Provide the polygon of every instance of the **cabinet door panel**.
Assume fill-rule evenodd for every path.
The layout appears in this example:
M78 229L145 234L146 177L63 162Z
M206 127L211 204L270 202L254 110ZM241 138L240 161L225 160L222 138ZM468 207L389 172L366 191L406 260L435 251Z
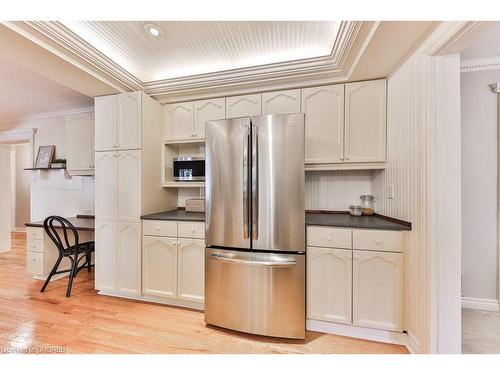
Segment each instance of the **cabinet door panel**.
M65 122L65 142L67 158L67 170L71 172L88 171L93 169L93 156L94 152L93 147L93 113L89 113L67 116Z
M113 150L116 143L117 119L116 112L117 114L117 98L115 94L111 96L95 97L94 115L95 121L95 147L96 151L106 151Z
M226 118L232 118L252 116L260 116L262 112L261 105L261 94L253 94L251 95L247 95L231 97L226 97Z
M176 297L177 293L177 238L157 237L148 236L143 238L143 294L164 297Z
M97 220L95 226L95 290L112 291L116 290L116 223L112 221L101 221Z
M138 295L141 294L141 223L118 222L117 225L117 289L121 292Z
M139 221L141 213L141 151L137 150L131 150L129 151L122 151L118 152L117 163L117 180L116 184L117 188L117 220L124 221Z
M178 298L186 300L202 302L204 301L204 258L205 244L203 240L197 240L179 239L178 256Z
M141 133L142 116L141 113L141 92L135 92L133 93L129 93L119 94L117 97L118 102L117 143L118 149L122 150L127 149L140 149L142 144Z
M302 89L302 111L305 115L305 162L310 164L315 163L339 163L343 162L344 147L344 85L333 85L329 86L315 87Z
M346 84L345 91L345 129L346 133L345 138L345 162L381 162L386 161L386 80L378 80L373 81L361 82Z
M116 187L117 165L116 152L96 152L96 164L95 171L96 175L95 180L95 214L97 220L116 220Z
M274 92L268 92L262 94L262 115L286 114L295 113L301 113L300 89L295 90L290 90Z
M194 102L186 102L184 103L167 104L165 107L166 135L167 139L184 139L192 137L195 135L194 128Z
M194 102L194 136L202 138L206 137L205 136L205 121L225 119L225 98L219 98L217 99L212 99Z
M403 273L403 261L402 254L383 252L353 250L353 324L359 326L394 331L402 331L402 305L403 297L402 293Z
M352 268L352 250L307 247L307 318L346 324L351 324Z

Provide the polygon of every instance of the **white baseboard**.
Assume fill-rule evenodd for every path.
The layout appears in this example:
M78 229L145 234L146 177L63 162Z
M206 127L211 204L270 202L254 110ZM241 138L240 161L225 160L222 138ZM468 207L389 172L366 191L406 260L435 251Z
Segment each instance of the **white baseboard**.
M188 308L198 310L204 310L204 302L187 301L181 300L174 298L160 297L140 295L132 295L127 293L123 293L118 291L108 290L99 290L97 293L100 295L123 298L128 299L139 301L156 303L176 307Z
M26 232L26 228L24 227L14 227L13 229L12 227L12 232L19 232L24 233Z
M414 337L402 332L394 332L362 327L358 327L344 324L334 323L310 319L306 319L306 330L351 337L373 341L402 345L406 347L411 354L419 353L419 344L414 338Z
M462 307L468 309L473 309L487 311L500 312L500 305L498 300L467 297L462 297Z

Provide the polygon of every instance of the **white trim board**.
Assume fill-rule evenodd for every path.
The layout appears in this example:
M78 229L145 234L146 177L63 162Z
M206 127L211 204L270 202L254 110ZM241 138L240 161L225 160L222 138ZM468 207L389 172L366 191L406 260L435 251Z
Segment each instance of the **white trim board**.
M500 69L500 56L495 56L497 57L482 58L462 60L460 64L460 72L463 73L481 71L491 70L495 70Z
M414 339L407 334L402 332L394 332L362 327L353 326L349 325L322 321L309 319L306 319L306 329L310 331L325 333L361 339L373 341L393 344L405 346L411 354L419 353L419 345Z
M499 300L487 299L478 298L470 297L462 297L462 308L480 310L484 311L488 311L499 312L500 310L500 305Z

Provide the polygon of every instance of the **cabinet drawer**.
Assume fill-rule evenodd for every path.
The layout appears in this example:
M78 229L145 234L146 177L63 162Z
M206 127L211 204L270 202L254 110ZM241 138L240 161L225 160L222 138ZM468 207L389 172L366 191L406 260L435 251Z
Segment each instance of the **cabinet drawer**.
M42 275L44 274L43 269L43 265L40 265L29 263L27 265L27 272L31 274L38 275Z
M355 229L353 232L353 249L386 251L393 252L403 252L403 233L400 231L376 230L359 230Z
M31 252L42 253L44 252L44 240L42 239L32 239L28 238L27 245L27 251Z
M178 237L189 238L196 238L205 239L205 222L191 222L183 221L178 223Z
M27 264L30 265L30 264L42 266L43 268L44 262L44 255L43 253L35 252L28 251L26 257Z
M351 233L351 229L343 228L337 228L325 226L307 226L307 245L310 246L324 247L347 248L349 249L352 248Z
M146 220L143 220L143 235L154 236L177 237L177 222L175 221Z
M45 235L44 228L32 227L31 227L27 227L27 238L30 239L44 239L44 233Z

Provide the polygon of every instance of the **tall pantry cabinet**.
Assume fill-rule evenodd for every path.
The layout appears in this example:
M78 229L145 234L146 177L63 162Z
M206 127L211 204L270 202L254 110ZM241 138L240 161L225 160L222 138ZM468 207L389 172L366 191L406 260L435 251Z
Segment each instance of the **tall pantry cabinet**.
M96 267L95 288L103 293L141 295L141 249L142 233L140 215L158 211L176 208L176 197L170 190L161 188L161 177L157 172L161 167L161 137L157 136L162 133L161 104L141 92L133 92L95 98L95 209L96 223L95 234L96 256L95 263Z

